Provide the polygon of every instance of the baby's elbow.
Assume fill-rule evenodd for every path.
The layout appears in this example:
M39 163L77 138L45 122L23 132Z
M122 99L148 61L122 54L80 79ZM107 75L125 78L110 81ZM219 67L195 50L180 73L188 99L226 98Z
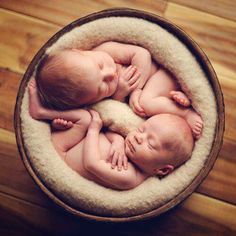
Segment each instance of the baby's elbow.
M81 125L85 127L88 127L91 122L91 115L88 111L84 110L79 111L81 112L80 115L80 119L75 123Z
M137 185L137 181L133 178L127 178L123 179L121 182L120 180L119 187L122 191L123 190L127 190L135 188Z

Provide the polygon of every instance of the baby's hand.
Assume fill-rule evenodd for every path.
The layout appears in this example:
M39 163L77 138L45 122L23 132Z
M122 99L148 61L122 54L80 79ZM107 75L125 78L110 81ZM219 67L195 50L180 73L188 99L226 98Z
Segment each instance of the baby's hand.
M117 91L113 96L114 99L120 100L124 99L127 95L136 89L139 83L140 73L137 69L137 67L131 65L125 69L121 74L119 77L118 88L117 86Z
M124 146L124 142L113 142L111 145L110 152L108 157L106 161L107 162L111 162L111 168L113 169L117 166L118 166L118 170L121 171L123 165L124 170L127 170L128 168L128 160L126 155L125 154Z
M129 100L129 104L133 111L137 114L142 117L146 117L147 116L144 110L140 105L139 102L142 91L141 89L136 89L131 95Z
M100 117L99 113L93 110L89 110L90 113L92 117L92 119L89 126L89 129L93 129L98 130L99 130L99 132L102 127L103 123Z

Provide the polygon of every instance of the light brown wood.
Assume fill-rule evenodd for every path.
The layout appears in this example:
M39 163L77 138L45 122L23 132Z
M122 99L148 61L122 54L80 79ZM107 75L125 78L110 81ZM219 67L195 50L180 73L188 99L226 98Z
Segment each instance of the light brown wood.
M30 64L25 74L19 89L17 99L14 117L14 121L17 143L22 159L28 171L38 185L53 201L72 213L77 215L77 216L99 221L118 222L124 222L141 220L156 216L168 210L178 204L191 194L195 189L203 180L211 169L216 159L222 144L224 128L224 107L222 93L215 73L207 57L193 40L177 27L164 19L160 17L140 11L122 8L120 9L117 8L96 13L80 19L73 23L68 25L59 33L58 33L43 46L34 58L34 59ZM35 66L40 58L44 55L46 48L49 47L58 40L61 35L73 29L74 27L79 26L102 17L110 17L112 16L124 16L145 18L147 20L153 23L160 25L181 39L196 57L204 70L215 94L218 114L214 139L211 150L204 166L194 180L180 193L172 199L163 205L149 212L140 215L116 217L95 216L81 211L72 207L67 203L63 201L49 189L48 189L43 180L38 176L30 162L30 156L28 156L28 150L26 149L22 135L21 121L20 116L22 99L25 92L26 85L33 73Z
M7 9L37 18L41 19L60 25L66 25L75 20L81 17L92 13L96 11L100 11L109 8L120 7L133 8L141 10L155 13L161 15L163 14L167 3L165 0L154 0L156 1L148 0L135 0L137 1L130 0L115 0L111 1L107 0L102 1L92 0L87 1L87 0L74 1L56 0L47 1L41 0L36 1L26 0L20 0L22 1L14 0L9 1L7 0L0 0L0 7ZM60 17L55 17L55 15L60 15Z
M194 194L179 206L158 218L150 220L142 224L128 224L121 226L103 227L103 224L87 224L79 220L72 219L70 215L62 216L61 212L42 192L27 173L19 157L14 139L14 134L6 130L13 131L12 120L15 98L20 80L31 59L41 46L56 32L60 29L57 25L64 25L86 14L106 8L108 3L111 7L123 6L123 1L86 1L66 1L60 0L60 4L49 5L54 1L47 2L43 1L15 0L9 1L1 0L0 5L0 29L2 33L0 39L0 162L0 190L1 194L0 207L0 235L42 235L42 231L51 234L56 230L54 225L50 227L48 223L39 219L44 217L39 207L51 209L46 212L51 216L46 220L53 221L53 217L62 217L66 223L60 222L62 228L68 223L72 228L70 232L73 236L78 230L81 234L97 232L119 233L123 235L170 235L174 234L187 235L235 235L235 205L236 199L235 182L235 165L236 135L235 126L236 122L235 113L236 76L234 68L235 48L235 21L228 21L215 15L221 16L222 8L211 8L209 0L201 11L168 2L162 1L127 1L134 8L142 8L147 11L159 14L165 14L168 18L181 27L196 40L208 55L218 75L224 93L226 109L226 130L224 138L224 144L212 171L198 189L201 194ZM235 20L236 14L226 7L234 2L223 0L226 10L223 17ZM83 229L74 228L73 220L81 223ZM221 51L219 45L224 45ZM191 3L191 7L198 8ZM215 197L223 201L214 200ZM10 197L11 201L5 200ZM18 206L22 207L16 211ZM17 38L13 37L17 33ZM7 208L4 202L8 204ZM233 204L224 204L228 202Z
M235 1L223 0L208 0L207 2L204 0L197 0L199 1L193 0L169 0L170 2L174 2L180 5L188 6L189 7L200 10L201 11L206 12L225 18L230 19L235 21L236 19L236 13L235 15L236 7L236 3Z
M175 4L169 3L164 14L165 17L185 30L201 47L207 54L209 58L212 62L217 64L226 69L224 70L230 71L230 74L235 76L236 60L235 62L236 54L236 37L235 39L236 31L236 22L228 20L209 14ZM215 67L217 73L219 67Z
M30 226L32 231L36 233L41 232L53 234L64 234L69 235L73 234L82 235L92 235L96 232L103 232L109 235L136 235L141 236L146 235L151 236L160 235L166 235L179 234L190 231L194 235L214 235L215 231L227 235L233 235L236 229L236 221L235 217L236 211L236 207L214 199L197 194L194 194L183 203L176 208L158 218L152 219L143 223L138 222L130 224L106 224L102 223L96 224L79 220L54 206L47 208L41 207L5 194L0 193L1 208L0 215L0 219L5 220L2 214L8 213L15 221L19 222L20 227L25 227ZM37 215L33 213L37 211ZM178 224L178 228L174 226Z
M3 9L0 9L0 27L1 31L0 44L1 50L0 67L4 68L8 68L13 71L23 74L25 71L29 63L39 48L55 33L61 28L59 27L27 16Z

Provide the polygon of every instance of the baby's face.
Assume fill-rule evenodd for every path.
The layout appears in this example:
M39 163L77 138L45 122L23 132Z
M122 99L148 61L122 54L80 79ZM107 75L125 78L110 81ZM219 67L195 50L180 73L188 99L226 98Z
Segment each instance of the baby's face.
M173 151L168 150L163 144L168 140L175 140L177 132L172 132L176 125L174 118L166 119L165 115L157 115L150 118L139 126L137 130L130 132L127 136L125 140L125 150L126 154L130 160L147 173L154 174L157 168L161 168L169 164L171 159L173 156ZM181 130L181 127L178 127L178 130Z
M117 87L118 81L117 69L116 65L114 61L110 55L104 52L96 51L79 51L73 50L75 52L71 58L71 63L73 63L75 67L79 69L81 75L78 79L78 84L81 79L86 80L86 85L88 89L87 97L83 99L88 100L84 103L92 103L101 100L106 97L108 97L115 93Z

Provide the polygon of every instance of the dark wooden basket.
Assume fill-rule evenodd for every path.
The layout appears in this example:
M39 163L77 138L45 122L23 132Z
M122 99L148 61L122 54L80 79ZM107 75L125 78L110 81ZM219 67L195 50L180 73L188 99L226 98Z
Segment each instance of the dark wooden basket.
M65 27L57 33L40 49L31 62L21 82L17 97L14 118L15 130L17 143L24 165L34 180L48 197L60 206L74 215L85 218L90 220L112 222L123 222L143 220L159 215L164 212L175 206L182 201L192 193L206 177L213 166L222 145L225 120L223 96L221 90L217 77L206 55L196 43L182 30L177 26L165 19L159 16L145 12L132 9L120 8L114 8L92 14L75 21ZM56 42L58 38L75 27L82 25L86 23L100 18L109 17L111 16L124 16L141 18L161 26L181 40L196 57L206 74L214 92L216 99L218 114L215 135L210 153L204 166L201 170L198 175L191 183L191 184L174 198L158 208L147 213L129 217L106 217L98 216L86 213L72 207L64 202L49 189L43 181L37 176L36 172L31 164L29 155L26 149L22 135L21 119L20 118L22 99L28 82L38 61L44 54L46 49Z

